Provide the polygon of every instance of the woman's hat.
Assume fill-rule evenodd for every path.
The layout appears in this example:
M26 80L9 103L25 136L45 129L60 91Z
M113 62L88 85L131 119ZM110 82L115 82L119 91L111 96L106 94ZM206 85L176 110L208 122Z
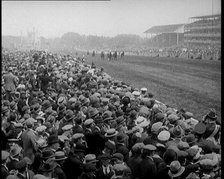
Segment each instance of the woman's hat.
M117 135L118 133L118 131L117 131L113 128L109 129L106 131L105 137L109 138Z
M67 159L67 157L66 157L64 152L62 151L58 151L56 152L55 153L55 161L59 161Z
M181 175L182 175L185 170L185 167L182 167L179 162L180 161L173 161L172 163L171 161L170 168L168 174L171 178L177 177Z

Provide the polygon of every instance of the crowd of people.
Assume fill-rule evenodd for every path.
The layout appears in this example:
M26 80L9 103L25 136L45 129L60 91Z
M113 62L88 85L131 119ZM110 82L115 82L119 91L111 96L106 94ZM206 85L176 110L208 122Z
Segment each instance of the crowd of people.
M175 109L156 100L146 87L139 89L122 81L114 79L101 68L97 68L94 63L88 64L80 58L76 58L70 55L53 54L42 51L18 51L12 52L2 49L2 91L1 96L2 102L1 119L1 178L6 179L88 179L144 179L148 178L179 179L216 179L221 178L221 148L220 141L221 125L220 118L216 113L215 109L208 109L208 114L202 114L201 119L195 119L193 114L185 109Z
M200 48L196 47L192 48L180 47L171 47L169 48L159 48L145 49L133 51L128 51L125 53L132 55L140 55L156 57L164 57L181 58L190 59L209 60L221 60L221 49L216 47L212 48Z

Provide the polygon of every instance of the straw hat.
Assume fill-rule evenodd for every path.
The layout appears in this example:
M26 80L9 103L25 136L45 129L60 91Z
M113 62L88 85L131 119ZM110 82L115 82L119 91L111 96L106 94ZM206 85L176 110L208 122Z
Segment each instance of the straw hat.
M141 116L140 116L136 119L135 123L136 125L142 127L142 128L147 127L150 123L147 119Z
M113 128L109 129L106 131L105 137L109 138L117 135L118 133L118 131L117 131Z

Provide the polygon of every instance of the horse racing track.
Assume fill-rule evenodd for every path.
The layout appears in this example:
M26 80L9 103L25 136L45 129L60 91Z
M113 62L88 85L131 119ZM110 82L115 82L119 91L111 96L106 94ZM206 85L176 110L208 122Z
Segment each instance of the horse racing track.
M149 92L154 94L155 99L178 109L183 108L193 113L196 119L200 119L208 112L209 108L215 108L220 116L221 108L221 65L220 61L197 60L191 59L170 58L162 57L125 56L123 59L118 58L118 61L101 60L99 55L92 57L89 55L86 60L88 64L94 62L99 67L103 67L107 73L114 78L128 83L138 88L147 87Z

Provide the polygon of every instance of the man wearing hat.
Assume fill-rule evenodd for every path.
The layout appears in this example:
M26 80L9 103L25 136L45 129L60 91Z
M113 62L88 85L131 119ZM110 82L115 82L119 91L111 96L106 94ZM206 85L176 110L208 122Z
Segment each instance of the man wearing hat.
M125 139L127 136L126 134L122 133L121 133L117 135L116 146L116 152L119 153L123 154L124 158L124 161L127 162L129 157L129 151L125 144Z
M19 161L16 165L16 169L18 170L18 173L15 175L20 179L33 178L34 174L34 172L33 171L29 169L29 167L31 164L31 160L29 158L25 157L23 159Z
M108 129L105 134L105 137L108 139L106 143L104 144L110 146L111 150L112 148L112 152L113 154L116 150L116 148L115 137L117 136L118 132L113 128L109 129Z
M14 75L13 75L12 71L13 71L12 67L9 67L8 72L8 73L3 76L4 83L4 87L6 94L6 99L8 100L10 97L10 92L15 91L18 80L18 78Z
M64 163L67 158L65 155L66 154L62 151L59 151L55 152L55 158L56 166L54 170L55 174L56 175L58 179L67 179L67 178L64 172Z
M14 169L14 170L16 169L16 165L19 161L21 159L21 155L22 149L18 144L16 144L12 146L9 153L10 153L9 158L9 160L6 165L7 165L7 166L9 170L9 171Z
M24 131L21 136L22 141L23 145L24 153L23 152L24 156L24 157L28 157L31 161L32 163L34 162L35 154L37 150L37 145L36 143L37 137L35 133L32 128L33 128L34 124L34 119L33 121L30 117L26 122L27 130Z
M61 135L63 132L62 128L66 125L73 125L74 116L74 112L72 110L68 109L67 111L66 109L65 116L61 121L60 121L58 130L58 134Z
M1 168L1 177L4 179L6 179L9 174L9 171L7 165L6 167L6 162L9 156L9 153L6 151L1 151L1 161L2 159Z
M60 148L59 144L59 140L58 135L54 134L49 136L47 141L48 145L45 150L50 150L54 152L54 153Z
M75 119L75 127L74 125L72 131L73 129L73 134L78 133L83 133L84 131L83 127L82 126L83 122L82 121L82 115L80 114L78 114Z
M65 160L64 167L64 171L66 175L67 179L77 179L81 174L83 170L84 165L83 162L84 157L84 153L86 150L86 146L80 143L78 143L75 145L73 144L71 148L71 150L69 154L67 159Z
M139 170L140 164L142 160L141 155L141 151L144 146L144 144L142 143L137 143L132 147L131 152L131 156L128 161L127 163L130 168L132 172L133 178L138 178L140 177Z
M140 164L139 171L140 169L139 174L140 172L140 178L145 179L146 179L150 176L151 178L155 178L157 173L156 165L153 159L153 156L155 149L156 151L156 147L154 145L148 144L143 147L143 151L142 158L143 158Z
M112 165L110 163L111 156L108 154L103 154L99 156L98 159L100 161L100 165L98 171L97 169L96 178L102 179L104 179L108 178L108 179L112 177L113 173L112 169Z

